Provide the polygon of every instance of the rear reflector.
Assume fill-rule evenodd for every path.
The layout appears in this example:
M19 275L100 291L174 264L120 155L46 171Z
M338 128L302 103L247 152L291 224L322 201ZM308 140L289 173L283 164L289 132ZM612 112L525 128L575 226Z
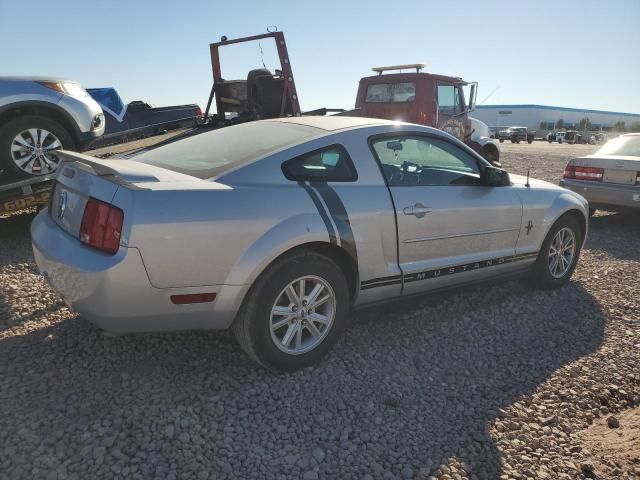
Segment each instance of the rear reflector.
M213 302L216 297L216 293L200 293L196 294L174 295L170 297L172 303L180 305L185 304L202 303Z
M119 247L123 221L123 214L122 210L114 206L91 197L86 204L81 224L79 240L83 243L106 253L114 254L118 251Z
M563 178L569 179L573 179L591 181L601 181L603 177L604 170L602 168L592 167L577 166L567 165L564 170Z

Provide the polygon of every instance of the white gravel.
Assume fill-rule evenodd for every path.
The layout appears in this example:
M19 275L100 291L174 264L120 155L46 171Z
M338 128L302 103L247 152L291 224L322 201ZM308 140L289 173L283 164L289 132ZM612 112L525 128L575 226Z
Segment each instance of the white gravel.
M592 220L591 235L571 284L558 291L535 291L519 280L483 286L431 298L408 301L355 313L351 327L328 358L316 366L293 374L278 375L262 370L244 356L228 332L107 337L67 309L37 274L29 244L29 214L0 220L0 479L282 479L411 479L531 479L614 478L593 470L578 433L592 423L640 403L640 216L601 213ZM568 157L594 150L590 147L538 143L503 146L503 163L509 170L524 173L531 162L534 176L556 182ZM619 470L615 478L634 478L634 472Z

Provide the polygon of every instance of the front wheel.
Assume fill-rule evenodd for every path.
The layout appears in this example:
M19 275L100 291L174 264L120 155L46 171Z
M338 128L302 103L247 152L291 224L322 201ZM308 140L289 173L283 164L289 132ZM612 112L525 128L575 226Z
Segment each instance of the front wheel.
M557 288L567 283L576 267L582 243L581 225L574 217L565 215L558 220L552 227L544 241L533 269L531 279L534 284L542 288Z
M276 262L258 279L248 295L234 323L234 332L241 347L253 360L270 369L293 371L316 363L333 347L347 322L349 307L349 290L346 278L342 271L331 259L311 251L303 250L286 256Z

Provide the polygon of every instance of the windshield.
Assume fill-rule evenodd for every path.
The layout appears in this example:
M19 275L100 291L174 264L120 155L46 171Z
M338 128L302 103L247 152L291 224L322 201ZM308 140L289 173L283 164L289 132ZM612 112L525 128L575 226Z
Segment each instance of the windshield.
M640 157L640 135L631 135L627 136L620 136L606 143L601 149L596 152L596 154L607 155L635 156Z
M271 153L284 147L298 143L308 138L320 134L322 130L314 127L284 122L255 122L223 128L184 139L142 154L133 160L203 179L215 177L233 168Z

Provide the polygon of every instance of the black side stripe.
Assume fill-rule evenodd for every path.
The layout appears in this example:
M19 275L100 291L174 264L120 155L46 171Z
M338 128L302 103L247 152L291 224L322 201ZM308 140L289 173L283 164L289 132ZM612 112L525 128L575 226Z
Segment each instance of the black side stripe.
M431 279L475 270L504 264L522 260L534 258L538 256L538 252L521 254L469 263L411 273L404 275L404 282L406 283ZM392 276L373 279L361 282L361 290L397 284L401 283L401 275Z
M310 197L313 202L327 229L330 239L330 244L337 244L337 240L335 231L322 203L318 197L315 191L308 185L301 181L297 183L302 187L303 187Z
M325 203L334 221L340 237L341 244L353 258L357 266L358 260L357 249L355 239L348 214L342 201L333 188L324 182L312 182L311 184L321 196Z

